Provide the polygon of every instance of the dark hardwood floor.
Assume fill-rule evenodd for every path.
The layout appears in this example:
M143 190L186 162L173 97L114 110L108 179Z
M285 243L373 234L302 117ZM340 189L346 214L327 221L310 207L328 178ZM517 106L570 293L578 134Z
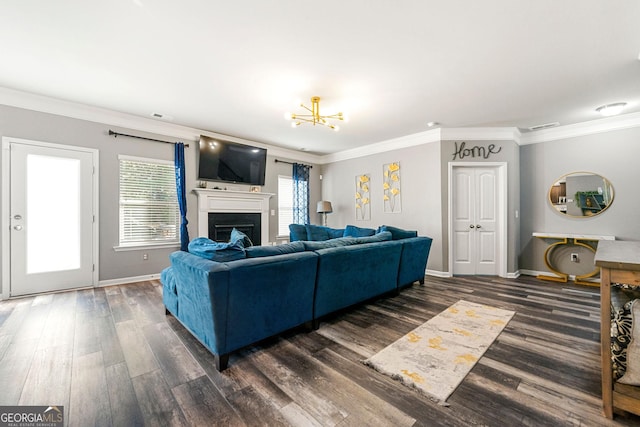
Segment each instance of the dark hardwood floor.
M106 425L129 426L137 425L308 426L472 426L587 426L640 425L640 417L618 412L612 422L601 416L599 353L599 296L597 288L551 283L524 276L516 280L478 277L458 277L450 279L427 277L425 286L415 284L394 297L380 299L326 319L316 332L292 331L231 355L228 369L221 374L215 370L213 357L172 317L165 316L161 300L161 285L157 281L44 295L0 302L0 405L64 405L66 422L73 426ZM448 400L448 406L441 406L360 362L461 299L516 311L514 318Z

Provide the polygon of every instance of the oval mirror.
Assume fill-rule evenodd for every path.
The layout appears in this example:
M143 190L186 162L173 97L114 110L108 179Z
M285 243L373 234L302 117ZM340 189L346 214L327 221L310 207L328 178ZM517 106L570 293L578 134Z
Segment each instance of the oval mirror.
M614 193L611 183L605 178L597 174L589 172L572 172L561 177L551 186L548 197L549 201L554 209L561 214L572 217L581 218L590 217L601 214L613 203Z

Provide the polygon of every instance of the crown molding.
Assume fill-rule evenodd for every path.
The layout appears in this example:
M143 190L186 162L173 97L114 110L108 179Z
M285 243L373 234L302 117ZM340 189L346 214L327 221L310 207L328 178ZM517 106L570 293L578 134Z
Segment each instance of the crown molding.
M320 158L320 163L325 164L352 159L391 151L441 141L441 128L431 130L375 143L352 149L325 155Z
M443 128L441 140L471 140L475 141L492 140L504 140L520 142L521 134L518 128L514 127L470 127L468 128Z
M319 163L320 156L309 153L305 153L271 145L260 142L179 125L148 118L97 107L16 90L0 86L0 105L4 105L88 121L131 130L135 130L175 138L182 141L188 141L199 142L200 135L253 145L268 149L268 155L285 157L292 160L296 160L308 163Z
M520 145L533 144L575 137L612 131L640 127L640 113L630 113L616 116L598 119L590 121L556 127L555 128L545 129L528 133L523 133L520 139Z

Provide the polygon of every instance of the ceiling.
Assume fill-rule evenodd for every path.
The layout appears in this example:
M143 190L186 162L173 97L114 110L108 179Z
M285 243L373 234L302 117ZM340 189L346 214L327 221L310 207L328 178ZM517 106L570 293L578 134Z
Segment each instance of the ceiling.
M636 0L603 1L599 0L325 0L321 2L282 0L273 1L141 0L93 1L79 0L4 0L0 17L0 86L145 117L158 113L168 117L172 123L317 154L334 153L429 130L428 122L438 122L444 127L479 127L512 126L522 129L555 121L563 125L597 119L596 106L621 101L629 103L625 113L640 112L640 3ZM323 127L303 125L294 130L283 117L284 111L299 112L295 100L310 104L310 96L321 96L321 114L343 111L351 118L337 133Z

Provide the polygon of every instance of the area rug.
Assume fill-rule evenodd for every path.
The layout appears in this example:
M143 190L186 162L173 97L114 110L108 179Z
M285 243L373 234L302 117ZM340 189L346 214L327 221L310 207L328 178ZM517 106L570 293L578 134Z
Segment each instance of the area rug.
M368 366L422 392L433 400L443 404L510 321L515 312L461 300L363 362Z

